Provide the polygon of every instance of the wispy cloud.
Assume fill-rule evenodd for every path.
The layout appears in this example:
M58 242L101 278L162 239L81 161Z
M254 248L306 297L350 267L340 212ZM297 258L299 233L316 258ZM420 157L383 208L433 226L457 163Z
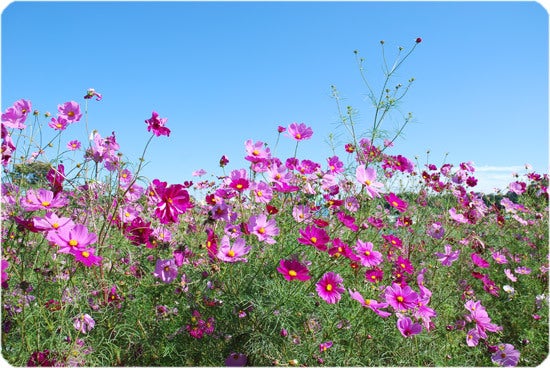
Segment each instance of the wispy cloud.
M521 174L525 173L525 165L497 166L491 166L487 165L483 166L474 166L476 170L474 176L478 179L478 183L475 189L485 193L494 193L496 189L504 189L508 187L509 183L515 180L513 174L516 173Z

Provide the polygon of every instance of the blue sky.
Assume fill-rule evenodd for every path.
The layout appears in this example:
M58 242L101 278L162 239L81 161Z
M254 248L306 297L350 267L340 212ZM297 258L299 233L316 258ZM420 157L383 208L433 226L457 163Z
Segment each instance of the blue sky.
M358 130L365 131L371 127L373 109L366 97L367 91L360 77L353 52L357 49L365 60L366 76L376 90L383 80L382 56L379 41L384 39L387 62L393 62L399 46L409 50L418 36L424 39L394 78L394 84L416 80L399 108L402 113L413 112L414 120L389 153L404 155L425 164L426 151L430 150L430 162L440 165L447 156L446 163L475 162L482 190L509 182L511 171L523 172L523 164L530 163L539 173L548 171L548 12L537 2L80 2L17 2L9 4L2 13L1 105L3 111L19 98L31 99L34 108L55 114L57 105L72 99L84 105L83 95L90 86L103 94L103 101L89 103L89 127L106 136L115 131L123 153L135 163L149 137L144 121L154 110L167 119L172 136L155 138L149 147L144 175L174 183L192 179L191 172L201 168L216 176L223 174L217 162L224 153L230 160L227 171L244 167L244 140L253 139L275 146L277 126L301 121L314 128L314 137L299 146L298 156L323 163L333 153L326 141L331 131L342 145L348 141L338 122L338 112L329 87L334 84L345 101L358 111ZM282 136L276 154L283 159L292 155L295 143ZM83 137L84 125L65 131L62 141ZM396 113L385 128L392 130L401 120Z

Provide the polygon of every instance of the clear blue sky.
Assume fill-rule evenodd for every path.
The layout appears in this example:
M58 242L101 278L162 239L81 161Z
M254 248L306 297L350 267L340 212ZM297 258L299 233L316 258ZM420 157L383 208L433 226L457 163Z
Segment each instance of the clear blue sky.
M275 144L277 126L301 121L314 128L314 138L300 145L298 156L323 163L332 153L325 142L330 131L340 135L336 105L330 94L330 85L335 85L345 100L359 112L359 130L371 128L372 111L352 52L357 49L366 60L367 76L378 89L383 75L379 40L384 40L387 59L392 61L399 45L409 50L417 36L424 39L398 74L395 83L404 83L412 76L416 80L400 108L405 113L411 111L416 119L390 153L423 158L429 149L432 163L441 164L447 152L447 162L473 161L480 169L479 175L489 187L500 174L508 181L510 171L529 163L540 173L548 170L548 12L537 2L167 2L110 3L102 2L15 2L7 6L2 13L1 111L20 98L30 99L37 110L56 113L56 105L73 99L84 104L83 96L90 86L103 94L102 102L90 101L89 126L106 136L115 131L123 153L135 162L149 136L144 122L154 110L167 119L172 136L153 139L148 152L145 175L174 183L192 179L191 172L203 168L211 174L222 174L217 162L223 153L231 159L227 171L244 167L244 140L251 139ZM294 143L282 137L276 153L283 159L293 154ZM76 137L78 126L65 133L64 142ZM390 129L400 120L388 121Z

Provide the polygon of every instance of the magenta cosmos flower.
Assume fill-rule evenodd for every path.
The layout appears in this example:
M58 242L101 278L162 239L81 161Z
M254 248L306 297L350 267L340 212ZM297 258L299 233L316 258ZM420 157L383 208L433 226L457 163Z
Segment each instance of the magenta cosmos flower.
M10 107L1 115L2 126L6 125L5 126L9 128L19 129L21 130L27 128L24 124L28 115L32 108L31 102L23 99L17 101Z
M171 132L169 128L165 127L165 125L168 119L166 118L159 118L159 116L157 112L153 111L150 119L145 120L145 122L148 126L147 129L149 132L152 131L154 135L158 137L159 136L164 135L168 137L169 136Z
M58 110L59 116L65 119L70 123L78 122L81 119L82 115L79 104L74 101L70 101L58 106Z
M520 356L520 352L514 348L514 346L510 344L499 344L496 351L492 354L491 359L496 364L507 367L510 366L517 366Z
M396 209L400 212L405 212L408 206L408 203L402 200L396 195L394 193L390 193L389 195L384 196L384 197L391 207L392 207Z
M178 269L173 258L164 260L160 259L157 259L156 264L155 270L153 273L154 276L158 278L165 283L170 283L176 278L178 274Z
M341 295L345 290L342 285L343 279L341 276L332 272L327 272L329 273L324 274L320 280L316 285L316 289L319 296L329 304L335 304L341 299Z
M444 253L438 252L434 253L443 266L451 266L452 263L458 259L460 254L460 250L453 251L451 245L447 244L444 247L445 251Z
M418 294L414 291L407 285L402 288L399 284L394 284L391 286L387 286L385 292L385 296L386 302L390 305L397 311L402 311L411 309L415 307L417 303L418 299Z
M247 259L243 257L250 251L251 247L246 245L244 238L237 238L232 245L228 236L224 235L219 246L217 254L217 258L225 262L233 263L236 262L247 262Z
M162 224L172 223L179 223L178 215L185 213L189 209L193 207L188 193L181 184L174 184L164 188L164 185L158 185L155 189L160 200L159 201L155 210L155 214Z
M27 211L31 211L65 207L68 203L68 199L60 194L56 195L51 191L41 188L37 190L29 189L26 194L26 197L21 199L21 207Z
M400 332L405 338L418 334L422 331L422 325L418 323L413 323L411 319L408 317L400 317L397 322L397 327Z
M56 117L58 118L52 118L50 123L48 125L55 130L61 131L65 129L68 126L69 122L68 120L61 116Z
M365 165L359 165L356 170L356 177L357 181L363 185L366 190L367 195L371 198L378 197L380 196L379 189L383 187L382 183L376 181L376 170L370 167L365 169Z
M297 280L302 281L306 281L310 279L309 271L307 267L298 261L294 259L281 259L278 268L277 266L277 271L283 275L286 280L290 281Z
M87 248L83 249L73 249L71 252L75 257L76 260L81 263L86 267L90 267L95 265L98 266L101 264L102 257L95 255L95 248Z
M327 251L327 244L330 240L330 238L325 230L320 228L315 227L310 225L305 228L307 229L300 229L299 232L301 237L298 238L298 242L305 245L313 245L318 249L322 251Z
M313 134L313 130L309 127L307 126L303 123L297 124L299 123L291 123L288 128L287 131L287 135L297 141L299 141L311 138Z
M382 311L381 308L384 308L388 306L388 303L379 302L375 300L371 299L366 299L357 291L353 291L350 289L348 289L351 298L359 302L363 307L368 308L375 312L378 315L383 318L389 317L392 314L386 311Z

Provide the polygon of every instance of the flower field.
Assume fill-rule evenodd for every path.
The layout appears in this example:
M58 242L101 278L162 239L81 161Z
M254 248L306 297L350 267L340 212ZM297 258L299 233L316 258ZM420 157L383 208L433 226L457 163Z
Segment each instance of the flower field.
M147 178L140 175L150 142L171 138L168 119L154 111L139 124L151 134L139 162L125 162L114 133L91 132L89 142L70 141L61 146L61 137L72 129L88 129L88 108L101 109L102 94L89 88L82 101L59 103L56 116L35 111L31 101L20 99L2 113L2 337L2 358L17 366L537 366L548 357L548 174L524 170L501 193L487 194L476 192L476 169L468 160L458 165L421 163L401 155L394 143L409 121L392 133L382 131L384 120L411 85L390 87L396 71L422 39L417 39L411 50L386 71L382 93L368 90L375 109L372 130L358 134L351 108L341 108L336 89L334 93L343 126L349 134L343 156L329 154L323 163L307 159L308 143L316 127L302 122L273 128L275 138L295 141L295 150L286 155L276 153L278 148L252 138L244 142L243 155L249 166L234 169L228 157L214 158L224 176L202 179L203 173L184 183L167 183L161 178ZM57 133L50 142L42 142L35 135L39 126Z

